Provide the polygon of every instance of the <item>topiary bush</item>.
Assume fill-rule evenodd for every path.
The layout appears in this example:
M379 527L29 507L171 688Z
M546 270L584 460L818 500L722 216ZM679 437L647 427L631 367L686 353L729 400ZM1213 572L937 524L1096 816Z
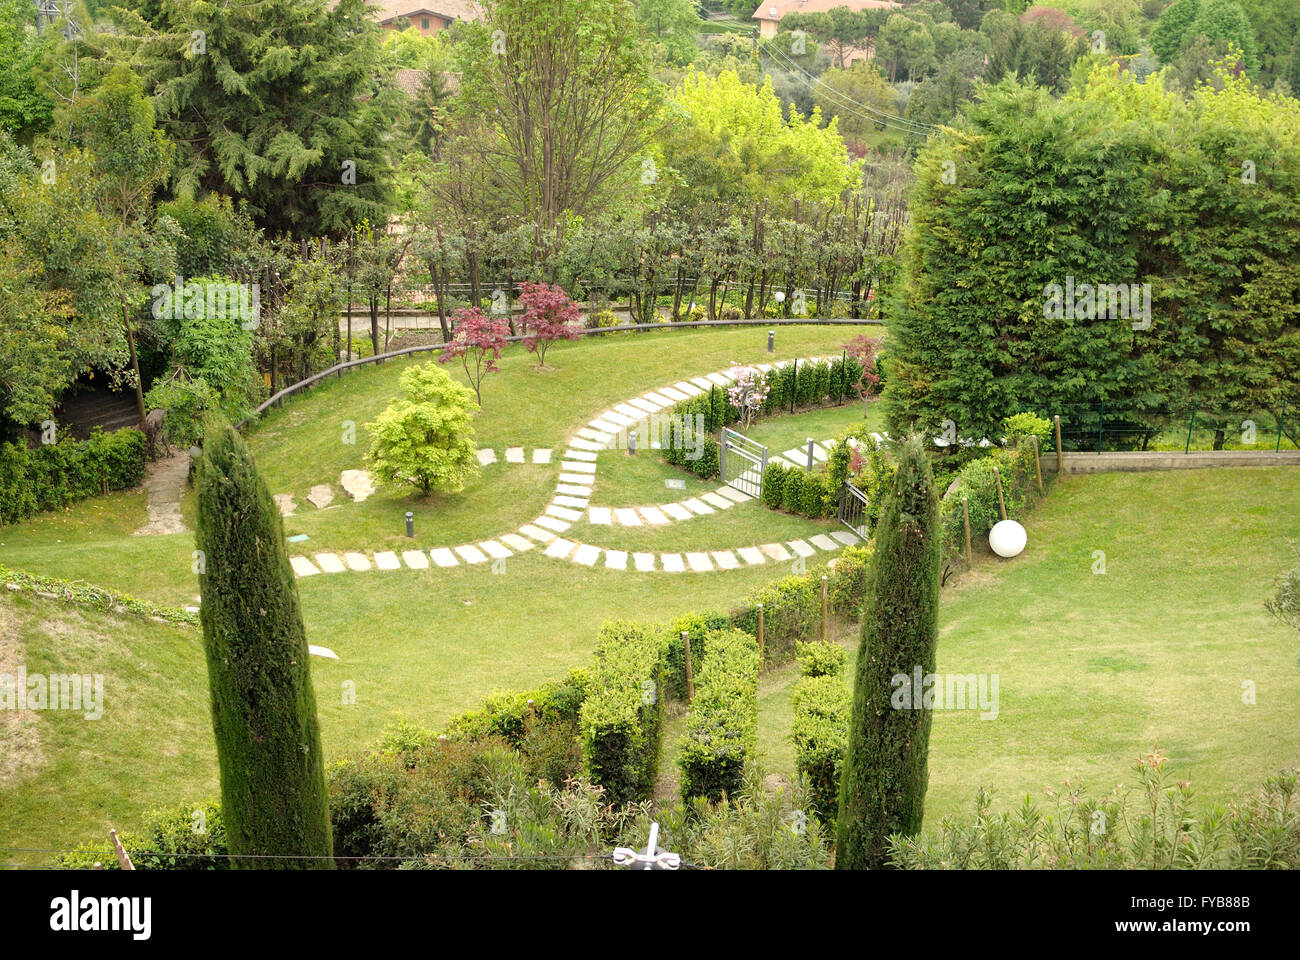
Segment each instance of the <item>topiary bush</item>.
M789 472L789 468L778 462L770 462L766 465L763 475L761 497L764 505L771 509L780 509L783 503L783 493L785 480Z
M789 469L782 487L782 507L785 511L798 514L802 512L804 501L804 487L808 479L808 474L800 468Z
M752 760L757 738L757 696L759 665L758 652L753 638L740 630L731 629L710 634L707 639L708 652L703 662L680 751L681 791L683 798L703 797L715 801L738 792L743 784L746 764Z
M732 611L731 617L732 623L752 636L757 636L757 604L762 602L764 610L764 663L785 663L793 658L797 641L810 639L818 635L820 623L820 577L810 573L801 576L795 575L785 577L751 593L742 607Z
M847 659L847 654L844 648L836 643L818 640L810 642L796 642L796 652L800 677L837 676L841 674Z
M627 621L609 621L600 628L595 659L590 671L590 687L579 714L587 773L593 783L603 786L610 803L620 804L648 798L653 790L657 769L662 718L664 678L661 633L653 626Z

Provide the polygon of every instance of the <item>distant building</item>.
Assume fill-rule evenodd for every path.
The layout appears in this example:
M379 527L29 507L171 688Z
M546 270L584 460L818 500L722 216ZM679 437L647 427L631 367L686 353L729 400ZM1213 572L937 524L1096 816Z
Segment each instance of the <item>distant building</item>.
M752 15L753 19L759 22L761 36L765 38L774 37L777 33L780 20L788 13L822 13L835 8L846 7L856 11L879 9L902 8L903 4L886 0L764 0Z
M387 30L403 29L408 25L423 35L438 33L457 20L468 22L482 19L481 9L472 0L385 0L368 0L368 5L378 8L375 13L380 26Z

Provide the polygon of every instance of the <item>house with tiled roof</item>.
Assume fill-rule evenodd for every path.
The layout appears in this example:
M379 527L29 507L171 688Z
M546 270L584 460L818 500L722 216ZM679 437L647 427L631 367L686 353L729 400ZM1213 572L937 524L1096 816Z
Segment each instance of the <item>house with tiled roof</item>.
M388 30L404 29L408 25L424 35L428 35L439 32L458 20L468 22L482 19L482 11L473 0L369 0L368 5L376 8L376 17L381 27Z
M846 7L855 11L897 8L901 9L903 5L891 0L764 0L752 14L752 19L758 22L761 36L768 38L776 36L781 18L790 13L823 13L835 8Z

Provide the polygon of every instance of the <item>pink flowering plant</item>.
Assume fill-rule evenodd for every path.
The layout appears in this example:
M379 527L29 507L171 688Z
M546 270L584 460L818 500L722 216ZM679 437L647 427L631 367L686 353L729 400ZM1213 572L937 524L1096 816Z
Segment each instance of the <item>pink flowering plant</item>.
M852 385L866 405L878 392L880 379L876 371L876 366L881 338L873 338L860 334L844 346L848 355L858 360L862 368L861 375Z
M456 310L451 317L454 327L453 338L442 352L438 362L444 364L460 358L468 380L475 390L478 401L481 407L481 384L488 373L499 371L498 361L509 334L508 323L490 318L478 307Z
M582 335L579 309L559 286L545 283L524 282L521 286L520 301L524 311L520 321L525 334L523 341L529 351L537 353L540 367L545 366L545 354L550 344L559 339L576 340Z
M735 382L728 389L728 399L731 405L739 411L742 430L747 430L759 413L769 393L770 388L764 376L755 368L736 365L728 372Z

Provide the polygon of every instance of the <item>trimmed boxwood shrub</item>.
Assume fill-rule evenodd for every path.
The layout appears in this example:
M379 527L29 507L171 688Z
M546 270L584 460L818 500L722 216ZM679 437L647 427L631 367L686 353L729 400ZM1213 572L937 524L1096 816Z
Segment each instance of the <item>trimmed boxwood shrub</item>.
M694 672L698 672L705 655L708 634L731 626L727 613L715 612L692 613L677 618L666 627L663 650L664 674L663 695L684 701L687 691L685 668L685 650L680 635L685 630L691 638L692 667Z
M708 653L704 659L680 751L681 789L683 798L704 797L711 801L737 793L743 784L746 764L753 758L757 736L757 699L759 660L754 638L741 631L732 629L711 634L707 639Z
M791 513L801 513L804 500L803 489L808 476L805 471L797 468L788 471L782 486L782 508Z
M32 448L23 443L0 444L0 524L17 523L41 511L54 510L95 495L136 486L143 479L146 447L145 435L136 429L123 429L108 434L97 428L87 441L79 442L69 437L56 443Z
M532 718L535 725L545 725L574 723L578 720L582 704L585 700L590 679L585 670L573 670L562 680L545 683L536 690L525 692L512 691L496 692L486 697L479 708L461 714L451 720L447 728L447 738L455 740L479 740L496 736L518 749L528 731L529 700L532 700Z
M835 612L856 619L860 618L867 591L867 576L872 553L871 545L859 544L847 547L829 564L828 601Z
M732 623L752 636L757 636L757 603L764 605L764 663L784 663L793 658L797 641L810 639L818 635L820 620L820 575L810 573L802 576L787 576L753 592L742 607L732 612Z
M837 643L817 640L810 642L798 642L796 646L799 673L801 677L837 676L841 673L846 662L847 656L845 649Z
M823 823L833 827L838 809L840 777L847 743L847 733L852 703L851 693L839 671L843 669L843 661L835 673L803 676L797 683L792 695L793 717L793 734L796 770L808 789L813 814ZM829 665L823 660L817 660L816 669ZM806 667L801 659L801 673ZM826 643L808 646L831 646Z
M664 684L662 635L654 626L627 621L608 621L600 628L596 654L590 673L590 686L579 715L587 773L593 783L603 786L608 801L617 805L649 798L657 773Z
M785 481L791 469L778 462L769 462L765 468L762 479L762 500L765 506L771 509L779 509L783 503L783 493Z

